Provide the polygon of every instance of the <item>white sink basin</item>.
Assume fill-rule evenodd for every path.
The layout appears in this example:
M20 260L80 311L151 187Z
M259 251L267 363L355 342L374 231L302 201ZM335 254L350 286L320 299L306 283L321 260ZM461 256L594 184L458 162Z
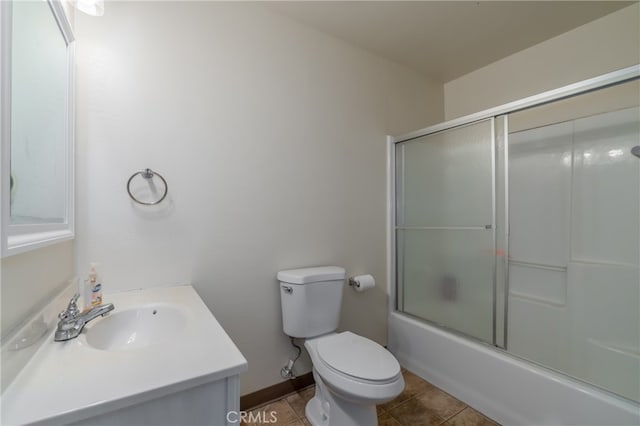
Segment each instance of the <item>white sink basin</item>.
M224 415L236 405L227 405L239 396L239 383L233 377L247 370L247 362L192 286L176 286L172 287L155 287L105 295L105 303L113 303L116 308L105 316L90 320L79 337L63 342L54 341L52 329L48 338L37 350L27 365L0 396L1 402L0 425L34 424L45 425L80 424L133 424L149 418L148 424L227 424ZM218 400L204 391L224 379L232 388L233 396L226 396L225 409L219 422L209 415L216 410ZM63 296L45 312L55 324L55 314L67 304L76 288L69 286ZM187 399L165 400L184 391ZM210 422L185 419L210 418ZM200 406L198 401L205 401L206 408ZM201 408L193 409L192 403Z
M187 324L187 317L181 310L172 305L159 303L118 311L117 309L101 319L96 319L85 327L86 342L91 346L97 349L109 351L125 351L139 349L177 339Z

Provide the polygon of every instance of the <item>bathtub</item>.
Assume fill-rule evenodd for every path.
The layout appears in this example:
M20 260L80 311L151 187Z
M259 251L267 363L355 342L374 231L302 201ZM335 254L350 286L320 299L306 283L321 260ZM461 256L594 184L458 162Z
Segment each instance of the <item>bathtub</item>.
M608 393L555 372L514 357L499 349L451 333L397 312L391 312L389 319L389 332L388 347L404 367L446 391L467 404L504 425L591 425L595 426L612 425L640 425L640 405Z

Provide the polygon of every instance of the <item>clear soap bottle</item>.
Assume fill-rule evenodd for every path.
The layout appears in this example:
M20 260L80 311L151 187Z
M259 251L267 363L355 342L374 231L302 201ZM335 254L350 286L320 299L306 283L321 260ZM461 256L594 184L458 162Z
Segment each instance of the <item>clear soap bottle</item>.
M102 304L102 283L97 271L97 263L93 262L90 265L89 277L87 281L87 286L88 300L86 304L87 306L94 307Z

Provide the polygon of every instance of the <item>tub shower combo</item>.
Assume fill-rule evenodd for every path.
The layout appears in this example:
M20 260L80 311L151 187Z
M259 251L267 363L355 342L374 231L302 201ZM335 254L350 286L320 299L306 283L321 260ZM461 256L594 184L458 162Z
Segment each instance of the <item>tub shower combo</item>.
M392 290L389 343L392 352L405 365L499 421L508 424L640 424L640 160L640 66L635 66L401 136L389 139L390 187L389 267Z

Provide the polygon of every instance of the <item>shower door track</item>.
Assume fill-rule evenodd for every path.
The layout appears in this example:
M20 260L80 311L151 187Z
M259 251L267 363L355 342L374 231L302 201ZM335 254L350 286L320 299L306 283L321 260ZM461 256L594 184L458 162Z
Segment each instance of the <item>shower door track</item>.
M479 121L515 112L583 94L634 80L640 78L640 63L629 67L548 91L465 116L444 122L395 137L389 137L393 144L401 143L446 130Z
M434 226L398 226L394 229L401 230L488 230L492 229L492 225L488 224L487 225L477 226L446 226L442 227Z

